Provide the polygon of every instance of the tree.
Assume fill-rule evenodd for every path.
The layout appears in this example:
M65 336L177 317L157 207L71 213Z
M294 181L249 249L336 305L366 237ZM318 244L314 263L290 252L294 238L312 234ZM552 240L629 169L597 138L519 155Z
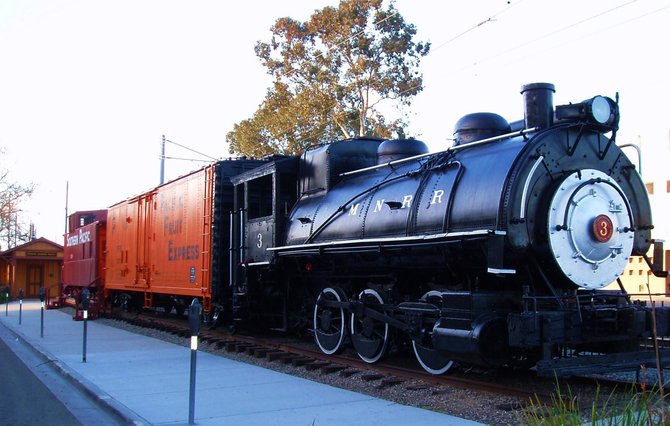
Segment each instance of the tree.
M422 75L418 72L419 60L429 52L430 43L415 42L416 28L405 21L396 9L392 0L385 9L382 0L342 0L337 8L329 7L316 11L307 22L302 23L288 17L278 19L271 28L272 36L269 42L257 42L255 50L262 63L273 77L274 81L264 100L252 117L236 124L226 137L230 151L256 156L274 153L298 153L311 144L358 135L390 137L393 131L403 132L405 124L402 118L388 122L379 107L387 100L402 108L410 105L412 97L423 89Z
M7 247L10 248L30 240L32 232L20 221L21 206L22 202L31 197L35 187L32 183L24 185L11 181L7 170L0 168L0 238L7 242ZM4 153L0 149L0 154Z

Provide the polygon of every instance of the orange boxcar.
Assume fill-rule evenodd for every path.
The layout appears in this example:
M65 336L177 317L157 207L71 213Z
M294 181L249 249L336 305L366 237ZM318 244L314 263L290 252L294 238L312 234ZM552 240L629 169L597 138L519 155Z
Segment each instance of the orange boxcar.
M144 193L111 206L108 210L107 230L106 291L112 301L126 308L161 308L181 314L194 298L200 298L205 313L215 312L230 295L229 270L229 246L230 224L227 218L233 207L233 188L229 178L263 163L259 160L227 160L214 163Z

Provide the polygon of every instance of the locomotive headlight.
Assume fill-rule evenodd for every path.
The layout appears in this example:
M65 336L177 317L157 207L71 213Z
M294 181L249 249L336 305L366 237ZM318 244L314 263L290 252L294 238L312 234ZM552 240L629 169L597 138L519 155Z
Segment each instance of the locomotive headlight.
M592 98L577 104L560 105L556 107L556 121L565 120L585 121L593 124L605 127L610 130L615 130L618 126L619 116L617 104L612 99L602 96L596 96Z
M591 115L594 120L601 124L607 124L612 114L612 109L610 104L607 99L601 96L597 96L592 99L590 103Z

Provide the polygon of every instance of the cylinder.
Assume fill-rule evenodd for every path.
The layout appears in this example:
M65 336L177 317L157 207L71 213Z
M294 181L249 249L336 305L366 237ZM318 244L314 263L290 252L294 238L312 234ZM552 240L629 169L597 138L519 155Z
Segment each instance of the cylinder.
M553 93L556 91L554 85L550 83L533 83L522 86L520 93L523 95L524 103L524 119L526 128L538 127L543 128L550 127L553 123Z
M504 364L509 358L509 353L507 325L505 319L501 317L483 315L472 322L471 328L465 329L458 329L444 326L448 323L443 320L438 321L433 329L432 338L433 347L452 360L468 362L468 363L487 367L496 367Z

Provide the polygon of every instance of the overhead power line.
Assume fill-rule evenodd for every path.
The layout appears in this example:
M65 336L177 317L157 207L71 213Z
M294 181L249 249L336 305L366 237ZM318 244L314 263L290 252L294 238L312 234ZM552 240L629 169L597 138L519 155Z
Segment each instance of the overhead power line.
M166 139L163 134L161 144L161 153L159 157L160 161L160 178L159 183L164 184L165 160L168 159L183 160L195 162L206 162L219 160L216 158L208 155L195 150L186 146L170 140ZM165 144L166 142L170 143L188 151L192 152L204 157L208 158L210 160L194 159L174 157L167 157L165 154Z
M186 146L170 140L166 139L165 138L165 142L168 142L172 144L180 147L187 150L202 156L205 157L209 158L211 160L217 160L218 158L213 157L195 150L190 148ZM194 160L197 161L204 161L202 160ZM165 157L163 158L167 158L169 157Z
M588 17L572 23L553 31L546 33L535 38L498 53L492 56L479 61L474 61L475 64L479 64L505 55L530 45L539 41L561 33L613 12L619 9L631 5L639 0L632 0L597 13ZM468 68L469 66L464 68Z
M465 35L477 29L490 22L496 21L496 18L512 9L512 8L517 6L524 0L520 0L504 8L485 19L468 28L450 39L442 43L433 49L432 48L429 54L433 53L443 47L455 41Z
M162 158L168 160L166 159L173 160L179 160L195 162L204 162L209 163L210 161L211 160L195 159L191 158L175 157L163 156Z

